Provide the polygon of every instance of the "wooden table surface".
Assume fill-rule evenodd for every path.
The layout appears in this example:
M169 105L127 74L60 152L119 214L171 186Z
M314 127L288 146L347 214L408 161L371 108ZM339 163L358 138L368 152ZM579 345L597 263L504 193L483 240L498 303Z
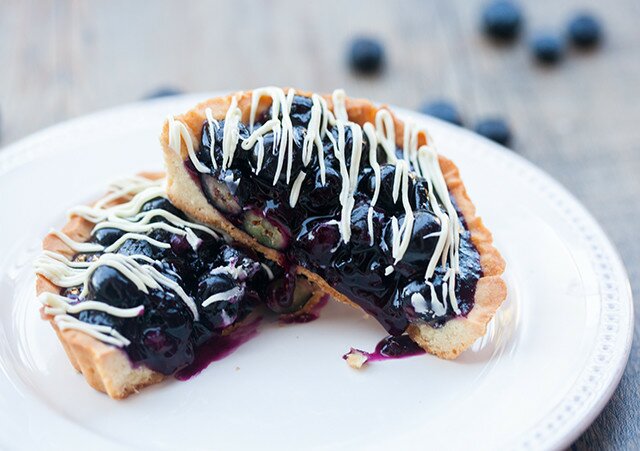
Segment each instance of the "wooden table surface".
M268 84L291 86L326 92L341 86L354 96L363 96L414 109L427 99L447 98L457 103L469 124L489 114L508 118L516 137L513 149L556 177L587 206L615 242L627 266L635 298L640 300L640 240L635 238L640 220L640 55L640 3L635 1L557 0L522 1L526 14L526 31L561 28L573 11L585 8L597 13L606 25L607 39L600 51L588 55L571 52L558 67L546 69L532 64L525 37L512 47L494 47L478 33L478 20L482 2L465 0L346 1L335 0L313 1L145 2L123 1L0 1L0 142L3 146L48 125L106 107L137 100L159 87L173 87L189 92L257 87ZM605 410L572 447L576 449L640 449L640 389L640 347L637 337L621 383ZM388 66L380 77L356 78L345 65L345 51L350 38L358 34L376 35L385 45Z

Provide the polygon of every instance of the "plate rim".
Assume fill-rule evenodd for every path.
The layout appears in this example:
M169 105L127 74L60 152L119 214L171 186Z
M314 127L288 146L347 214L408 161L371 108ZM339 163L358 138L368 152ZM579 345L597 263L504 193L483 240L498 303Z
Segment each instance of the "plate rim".
M483 141L484 145L478 149L487 155L494 154L496 162L501 158L530 182L537 184L543 194L577 222L583 222L578 228L586 242L590 244L588 251L591 263L598 262L593 269L601 278L598 283L600 291L599 302L605 307L602 279L613 279L616 273L621 284L612 287L617 295L612 301L618 301L617 305L601 310L599 318L599 328L598 337L602 338L603 317L608 313L618 316L616 311L622 304L629 310L623 330L618 331L618 337L624 332L623 341L624 346L612 349L609 372L602 375L600 380L594 380L583 383L582 387L595 386L608 374L609 378L582 413L574 411L567 415L572 405L566 396L574 392L579 380L584 377L589 378L592 374L586 376L584 367L576 382L549 413L546 417L553 416L557 422L564 423L566 431L544 436L549 431L558 430L551 421L542 421L528 431L526 436L512 448L517 449L529 449L532 445L545 449L562 449L571 445L592 423L602 411L611 398L617 387L626 368L632 345L634 326L634 314L633 296L627 272L618 251L599 223L587 209L572 193L553 177L530 161L503 146L477 134L470 130L427 116L430 120L438 122L441 127L465 140ZM420 113L400 108L394 109L409 117L425 117ZM594 355L593 347L590 351L589 362L605 357L604 353ZM483 152L487 148L492 148L496 152Z
M544 419L528 430L520 440L505 445L510 448L524 449L530 447L556 449L568 446L587 429L607 404L618 385L626 367L633 339L634 312L633 297L627 272L617 250L600 225L577 198L560 183L536 165L510 150L471 131L423 114L399 107L390 106L401 117L435 124L457 140L469 142L481 140L484 145L476 147L499 164L506 164L540 188L540 192L558 207L571 220L575 221L584 241L588 246L589 259L594 265L594 270L599 277L600 301L602 307L598 321L598 339L574 384L569 388L555 407L551 408ZM174 111L177 104L195 102L231 91L193 93L156 99L133 102L102 110L54 124L0 148L0 175L27 164L31 161L54 151L52 147L40 145L56 135L73 135L73 131L108 117L114 118L123 113L134 115L134 111L154 107ZM601 344L607 325L602 321L606 313L615 317L618 328L614 338L622 340L623 346L614 346L608 353L602 350L598 353L595 348ZM574 392L577 384L592 390L587 398L580 401L566 399ZM609 291L604 291L600 276L619 281ZM605 371L596 362L603 357L607 361ZM596 379L589 380L595 367L599 373ZM618 313L624 309L628 314L625 319ZM450 146L439 141L440 148ZM611 296L605 303L605 294ZM589 365L592 372L586 373Z

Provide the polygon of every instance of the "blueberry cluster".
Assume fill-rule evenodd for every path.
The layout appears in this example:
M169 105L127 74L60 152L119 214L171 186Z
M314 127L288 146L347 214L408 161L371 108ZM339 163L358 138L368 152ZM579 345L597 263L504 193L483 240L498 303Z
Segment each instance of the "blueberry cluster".
M495 42L504 43L511 43L520 35L524 25L524 17L521 7L515 2L507 0L498 0L490 3L486 6L482 14L482 28L485 34ZM601 24L592 14L582 12L578 14L568 22L566 34L568 40L578 49L590 49L596 47L602 39L603 32ZM534 57L540 62L546 64L554 64L561 60L565 52L565 44L563 38L557 34L546 32L538 32L531 38L531 47ZM479 120L473 127L475 132L505 146L510 146L513 136L509 126L505 119L498 117L489 117ZM419 110L423 113L460 126L465 126L462 116L458 110L451 102L444 100L438 100L423 105Z
M168 249L156 247L144 240L129 239L115 252L125 255L142 255L155 260L154 267L164 276L178 283L196 303L200 319L195 322L192 312L172 289L151 289L145 294L128 278L111 266L101 265L90 276L86 298L103 302L116 307L129 308L144 305L143 315L133 318L121 318L94 310L86 310L76 315L79 320L92 324L112 326L132 342L125 349L132 361L167 375L172 374L193 362L194 354L198 347L217 337L228 327L244 319L259 305L273 306L276 313L292 312L304 305L311 292L298 292L294 301L295 278L285 275L278 265L261 260L251 252L198 230L193 231L202 241L195 251L184 236L174 234L163 229L155 229L148 234L150 238L172 244ZM126 232L117 228L101 228L93 234L91 241L108 247ZM185 219L184 214L164 198L156 198L143 205L141 212L160 209ZM204 306L203 302L214 294L226 292L234 288L239 290L233 297ZM75 260L91 261L97 258L99 254L77 254ZM77 299L78 288L74 287L62 294ZM237 275L219 270L226 267L233 268ZM163 217L157 216L152 220L167 222ZM289 286L283 288L282 280L290 281Z
M436 244L440 225L427 195L427 181L412 175L409 182L409 201L416 217L408 249L393 271L388 269L395 264L392 256L393 218L401 225L405 217L405 209L399 196L394 199L395 164L385 163L386 155L380 146L376 151L381 167L380 193L372 217L373 231L370 235L367 216L377 180L369 162L369 143L365 137L353 209L349 219L351 235L347 243L342 237L338 223L342 215L340 166L332 142L338 140L337 127L329 128L334 140L323 137L323 157L326 179L322 182L319 154L315 151L306 167L302 161L302 148L311 116L312 99L295 95L290 116L293 125L292 171L287 175L286 160L277 179L279 147L271 131L264 136L264 153L261 159L258 144L245 151L239 142L230 166L222 172L223 121L210 130L208 122L204 122L198 159L210 169L210 173L198 174L188 158L184 165L200 179L203 191L212 205L225 214L228 219L264 245L282 251L290 263L308 268L376 318L392 334L403 333L410 321L417 319L438 325L457 315L449 305L445 314L436 315L431 305L431 291L425 282L425 271ZM463 315L472 307L476 280L481 276L478 253L470 241L470 233L464 230L460 251L461 269L456 287ZM290 204L291 183L302 170L306 174L295 207ZM345 165L350 168L353 146L352 129L347 126L345 136ZM439 267L432 283L441 297L446 268ZM426 299L427 308L416 312L411 299L416 292ZM257 119L256 128L272 117L268 109ZM249 131L242 123L239 128L240 139L249 137ZM211 160L212 152L216 161L217 170Z
M505 119L498 117L489 117L478 120L474 127L475 132L504 146L509 146L512 141L512 134L509 126ZM465 124L461 114L453 103L445 100L439 100L432 102L426 103L419 109L422 113L459 126L464 126Z
M485 8L482 15L482 28L486 35L496 41L503 42L513 42L519 35L524 23L524 16L521 8L517 2L506 0L497 0L488 4ZM566 38L576 49L591 49L595 47L601 42L603 34L602 26L596 17L586 12L577 13L567 24L565 34ZM534 33L530 41L531 52L537 61L544 64L553 64L559 62L565 54L565 39L562 34L548 31Z

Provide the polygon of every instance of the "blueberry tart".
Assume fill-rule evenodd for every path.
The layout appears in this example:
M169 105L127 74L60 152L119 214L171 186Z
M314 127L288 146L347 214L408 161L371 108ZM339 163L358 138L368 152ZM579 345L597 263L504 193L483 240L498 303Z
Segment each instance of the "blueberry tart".
M419 125L398 119L388 107L378 107L366 100L348 98L341 89L326 96L273 86L206 100L184 114L168 118L160 135L167 169L167 193L173 204L199 221L224 231L237 241L285 268L292 268L335 299L358 307L377 320L391 336L408 335L418 346L442 358L455 358L486 332L486 326L507 295L502 275L505 262L492 243L492 235L477 215L454 163L437 153L431 138Z
M232 242L227 235L195 221L174 206L167 197L162 174L143 174L114 184L106 196L91 206L80 206L72 209L68 223L61 231L52 231L44 239L43 252L36 262L36 290L42 304L41 315L51 323L74 367L83 374L90 385L114 398L123 398L145 386L156 383L173 374L182 377L197 373L208 364L207 357L219 355L234 333L237 340L251 331L241 330L267 313L287 318L308 314L323 298L306 280L298 279L294 273L242 246Z

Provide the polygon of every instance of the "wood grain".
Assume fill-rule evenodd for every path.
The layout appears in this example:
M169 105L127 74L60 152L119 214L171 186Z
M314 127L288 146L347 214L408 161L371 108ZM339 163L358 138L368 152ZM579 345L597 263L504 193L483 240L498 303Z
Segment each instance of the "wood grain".
M640 3L629 0L602 2L595 0L543 0L524 2L528 31L547 28L560 30L573 11L585 8L595 11L605 22L608 36L602 49L590 55L571 52L558 68L544 69L532 64L525 38L512 47L491 46L477 31L481 1L455 0L390 2L378 0L303 2L282 0L218 2L124 1L4 1L0 2L0 88L1 144L6 144L56 122L121 103L137 100L158 87L169 86L194 91L246 88L269 84L293 86L325 92L341 85L353 96L365 96L413 109L427 99L448 98L459 104L469 125L488 114L508 117L516 136L515 149L547 171L569 188L595 215L617 245L628 268L636 300L640 298L640 240L635 238L640 220L640 77ZM640 347L637 335L628 367L611 402L589 430L573 445L573 449L640 449L640 392ZM345 50L350 39L357 34L375 35L385 43L387 68L379 77L356 78L345 65Z

